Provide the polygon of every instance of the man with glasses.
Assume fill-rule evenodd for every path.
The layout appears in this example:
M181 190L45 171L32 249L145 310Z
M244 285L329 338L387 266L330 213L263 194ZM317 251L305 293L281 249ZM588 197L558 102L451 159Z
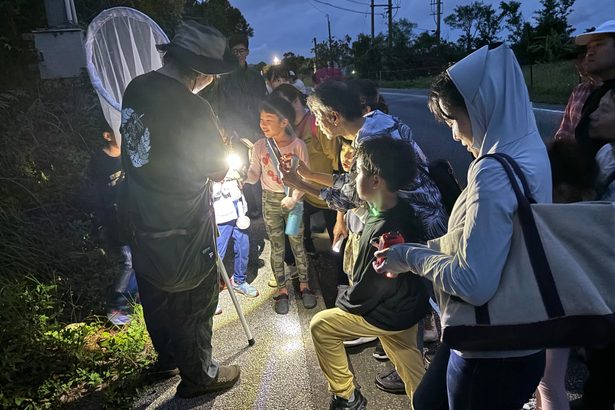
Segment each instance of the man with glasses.
M203 97L211 103L222 124L226 134L238 138L247 138L254 142L262 136L259 125L259 106L267 92L264 80L258 72L249 68L246 60L249 53L249 41L247 35L242 33L232 35L229 39L229 47L239 63L236 70L215 80L214 86L207 89ZM260 216L260 185L249 185L244 188L244 194L248 203L248 216L252 218ZM235 147L239 148L235 142Z

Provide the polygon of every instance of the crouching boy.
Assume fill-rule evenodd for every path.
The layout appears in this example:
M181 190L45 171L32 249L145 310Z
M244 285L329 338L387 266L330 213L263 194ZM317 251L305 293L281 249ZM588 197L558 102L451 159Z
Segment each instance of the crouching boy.
M424 373L422 353L417 347L417 323L428 311L428 293L420 279L414 275L402 275L392 278L376 273L373 267L375 249L373 245L386 232L400 232L407 242L425 242L425 235L421 222L407 202L398 200L397 191L411 183L418 171L413 151L407 143L387 137L381 137L365 141L356 151L353 169L359 197L369 204L369 212L359 244L359 251L353 273L353 284L338 296L335 308L324 310L314 316L310 325L310 329L319 363L332 392L331 409L364 409L367 401L355 387L343 344L343 340L371 336L379 337L385 350L404 382L406 392L410 400Z

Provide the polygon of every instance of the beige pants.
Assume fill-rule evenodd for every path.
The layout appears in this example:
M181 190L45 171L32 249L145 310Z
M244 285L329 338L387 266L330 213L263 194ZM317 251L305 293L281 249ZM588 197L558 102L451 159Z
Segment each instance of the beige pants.
M350 397L354 391L353 376L349 369L347 356L342 341L360 337L371 336L378 336L385 351L404 382L406 392L412 404L412 396L425 372L422 353L417 347L417 325L403 331L387 331L376 327L370 324L361 316L348 313L339 308L332 308L317 313L311 320L310 329L318 360L328 382L330 391L336 395L346 399Z

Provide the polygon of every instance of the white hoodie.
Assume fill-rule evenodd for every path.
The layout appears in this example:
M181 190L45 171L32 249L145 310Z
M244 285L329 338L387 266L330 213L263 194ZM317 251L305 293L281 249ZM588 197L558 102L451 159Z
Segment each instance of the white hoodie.
M458 241L456 254L449 256L421 245L402 246L392 251L387 264L404 261L411 271L432 281L436 292L454 295L476 306L483 305L493 297L498 287L503 267L510 249L513 227L513 217L517 210L517 202L508 178L500 163L493 159L483 159L470 165L467 178L468 184L456 202L449 220L447 239ZM505 153L514 158L524 172L534 199L538 202L547 203L552 201L551 171L546 149L539 135L524 79L520 68L512 51L508 46L503 45L490 51L486 45L448 69L448 73L464 98L472 125L473 147L479 150L479 155L496 152ZM472 352L465 357L495 357L520 356L530 352Z

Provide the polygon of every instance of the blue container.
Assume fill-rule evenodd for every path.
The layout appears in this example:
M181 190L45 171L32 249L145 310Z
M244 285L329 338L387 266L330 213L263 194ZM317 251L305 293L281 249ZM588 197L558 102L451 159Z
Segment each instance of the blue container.
M300 229L302 221L303 211L303 201L298 201L295 206L290 212L287 221L285 232L286 235L291 236L295 236L299 234Z

